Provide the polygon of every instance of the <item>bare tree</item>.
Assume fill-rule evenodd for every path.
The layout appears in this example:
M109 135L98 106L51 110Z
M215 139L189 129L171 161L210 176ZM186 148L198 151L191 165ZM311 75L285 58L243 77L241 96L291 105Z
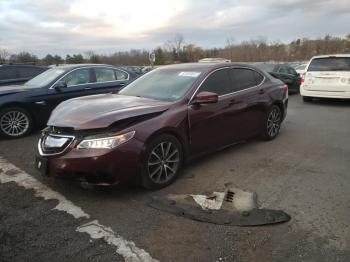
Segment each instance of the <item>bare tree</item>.
M232 61L233 59L234 45L235 39L232 37L230 37L226 39L226 47L225 47L228 51L228 55L227 55L230 60Z
M182 34L176 34L173 39L166 41L165 45L165 49L169 52L173 54L173 60L178 60L180 55L183 50L183 47L185 44L184 38Z
M6 49L0 49L0 63L5 63L10 56L10 52Z

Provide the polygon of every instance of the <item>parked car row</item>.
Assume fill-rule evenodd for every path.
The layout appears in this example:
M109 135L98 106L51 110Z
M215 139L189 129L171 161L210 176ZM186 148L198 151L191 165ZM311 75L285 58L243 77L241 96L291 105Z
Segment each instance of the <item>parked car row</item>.
M309 101L314 97L350 98L350 55L316 56L308 63L302 76L289 64L276 64L262 63L248 64L226 63L198 63L173 65L161 67L140 76L124 68L117 68L112 66L91 64L57 66L46 71L21 86L4 87L0 89L0 135L12 138L20 137L28 134L34 126L41 126L47 124L38 143L38 155L36 159L36 167L45 175L56 177L68 177L94 184L105 183L113 184L124 182L138 184L150 189L162 188L172 183L178 175L183 164L202 155L257 135L266 140L274 139L278 134L287 112L289 91L301 92L304 101Z

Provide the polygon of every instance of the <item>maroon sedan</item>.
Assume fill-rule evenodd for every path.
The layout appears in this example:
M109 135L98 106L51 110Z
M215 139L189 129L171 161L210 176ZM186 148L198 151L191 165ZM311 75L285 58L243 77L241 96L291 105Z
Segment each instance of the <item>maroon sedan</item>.
M128 182L138 183L149 189L161 188L170 184L175 180L184 163L194 158L248 138L259 135L266 140L274 139L278 134L287 110L288 96L288 89L283 83L253 66L240 64L206 64L197 63L166 66L147 73L124 88L117 94L109 94L89 96L68 100L60 104L53 112L38 144L39 154L36 159L36 165L45 175L76 178L93 184Z

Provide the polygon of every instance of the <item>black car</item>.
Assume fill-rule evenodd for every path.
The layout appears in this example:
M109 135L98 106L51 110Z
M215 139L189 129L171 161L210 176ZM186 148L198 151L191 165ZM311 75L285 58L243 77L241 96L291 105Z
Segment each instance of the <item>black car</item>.
M135 66L126 66L121 68L124 69L130 72L132 72L137 75L139 76L145 73L143 70L143 67Z
M4 65L0 65L0 86L7 85L18 84L22 84L26 82L32 78L40 74L48 69L48 67L42 66L19 64L2 64Z
M301 78L300 76L292 66L288 64L282 64L262 63L255 63L254 66L255 66L266 72L267 72L274 77L281 80L282 81L286 84L288 85L289 92L292 93L298 93L300 89L301 82Z
M44 125L49 117L52 110L61 102L68 99L83 96L112 92L117 91L137 77L134 74L125 70L108 65L88 64L81 64L79 65L67 65L54 67L46 71L20 86L9 86L0 88L0 135L3 136L13 138L24 136L30 132L34 126L40 126Z

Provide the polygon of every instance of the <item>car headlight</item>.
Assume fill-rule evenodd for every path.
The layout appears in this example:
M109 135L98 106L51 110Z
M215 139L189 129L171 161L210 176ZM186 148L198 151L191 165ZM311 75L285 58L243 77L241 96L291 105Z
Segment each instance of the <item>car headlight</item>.
M107 137L92 139L85 139L79 143L80 144L76 147L79 149L111 149L116 147L128 141L134 137L136 131L132 131L127 133L111 137Z

